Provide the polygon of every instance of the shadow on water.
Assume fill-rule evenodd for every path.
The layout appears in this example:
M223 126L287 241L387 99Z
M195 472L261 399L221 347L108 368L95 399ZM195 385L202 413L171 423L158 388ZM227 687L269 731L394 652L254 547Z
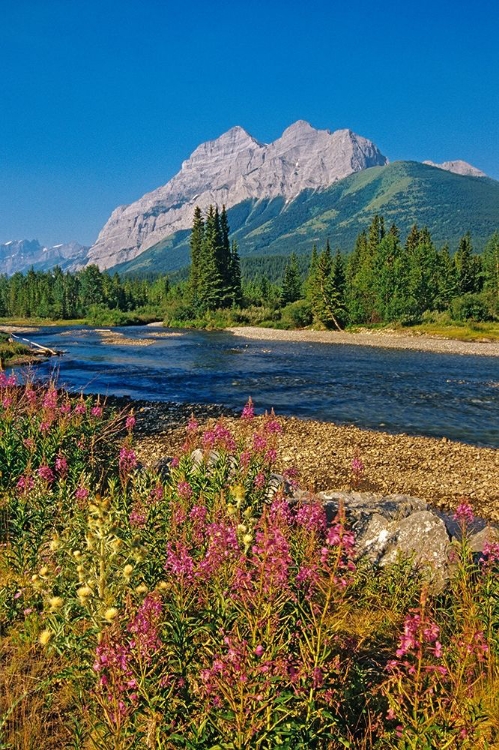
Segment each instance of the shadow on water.
M65 350L65 354L57 363L60 383L74 390L120 395L150 400L222 404L237 409L251 396L260 411L273 408L280 414L356 425L364 428L448 438L475 444L499 447L499 361L493 357L440 354L418 351L304 342L246 340L226 332L183 331L178 335L165 335L165 329L137 328L112 329L112 339L91 328L43 328L32 336L35 341ZM38 366L37 371L41 376L50 375L54 362L48 361Z

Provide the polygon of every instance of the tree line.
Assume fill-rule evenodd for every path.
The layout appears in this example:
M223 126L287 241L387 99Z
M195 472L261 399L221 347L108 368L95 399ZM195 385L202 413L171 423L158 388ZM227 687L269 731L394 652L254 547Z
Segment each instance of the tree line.
M122 279L119 275L101 272L96 265L90 265L76 273L64 272L57 266L49 271L36 271L32 269L25 274L19 272L10 277L4 275L0 276L0 316L22 318L40 317L54 320L92 318L98 319L106 312L114 313L115 320L125 319L128 313L142 309L146 311L159 309L167 299L170 288L168 277L161 277L152 281L130 278Z
M314 246L310 255L272 256L240 260L236 242L231 243L226 211L211 205L205 215L198 206L195 210L190 242L191 260L188 272L170 277L135 278L101 271L94 264L74 273L64 272L58 267L46 272L30 270L27 274L16 273L12 277L0 276L0 317L83 319L95 324L120 324L147 319L164 319L170 325L186 325L217 321L215 313L220 310L219 323L261 323L300 327L314 323L330 328L341 328L350 325L398 322L405 324L417 323L428 313L445 313L454 320L499 320L499 233L493 234L481 256L474 253L470 234L463 236L455 253L451 254L448 245L437 249L427 228L414 225L403 242L396 224L386 229L383 216L375 216L368 227L358 235L353 251L348 255L330 247L328 240L320 251Z

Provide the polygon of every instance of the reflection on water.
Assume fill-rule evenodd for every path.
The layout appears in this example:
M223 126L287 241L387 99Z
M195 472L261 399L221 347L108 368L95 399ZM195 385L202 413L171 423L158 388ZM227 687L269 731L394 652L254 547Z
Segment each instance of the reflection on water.
M145 327L114 329L111 338L108 332L82 328L61 329L45 328L30 336L33 340L64 350L66 354L56 363L60 382L72 389L129 396L142 399L206 403L213 402L239 409L250 395L260 411L274 407L277 413L353 424L367 428L451 438L472 443L499 447L499 395L498 382L499 362L498 358L440 354L415 351L304 342L245 340L226 332L170 331ZM36 368L41 374L48 375L53 370L55 359Z

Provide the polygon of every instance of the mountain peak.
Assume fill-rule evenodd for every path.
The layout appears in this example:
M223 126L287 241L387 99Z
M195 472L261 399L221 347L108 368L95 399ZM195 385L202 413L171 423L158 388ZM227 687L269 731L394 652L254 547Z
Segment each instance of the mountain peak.
M89 254L89 263L95 263L104 269L130 260L177 231L191 228L194 207L198 205L204 211L211 204L225 205L229 208L246 200L282 198L288 203L293 200L304 190L323 190L338 180L367 167L386 164L387 160L372 142L346 131L317 130L304 120L299 120L287 128L280 138L269 144L260 143L238 124L217 138L201 144L183 164L181 170L168 183L121 210L114 211Z
M460 160L447 161L439 164L429 160L427 160L422 163L460 175L478 177L486 177L487 175L482 171L467 162Z

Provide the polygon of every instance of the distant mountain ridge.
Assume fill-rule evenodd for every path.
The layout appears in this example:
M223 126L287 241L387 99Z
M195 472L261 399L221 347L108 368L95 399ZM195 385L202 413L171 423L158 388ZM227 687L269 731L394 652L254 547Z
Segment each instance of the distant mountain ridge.
M0 245L0 272L10 275L16 272L26 272L32 267L36 270L47 270L57 265L64 269L74 269L85 264L89 247L83 246L76 242L55 245L51 247L42 246L38 240L19 240L17 241L10 241Z
M485 173L472 165L462 160L447 161L439 164L427 160L422 163L435 167L458 174L465 176L482 177L488 177Z

